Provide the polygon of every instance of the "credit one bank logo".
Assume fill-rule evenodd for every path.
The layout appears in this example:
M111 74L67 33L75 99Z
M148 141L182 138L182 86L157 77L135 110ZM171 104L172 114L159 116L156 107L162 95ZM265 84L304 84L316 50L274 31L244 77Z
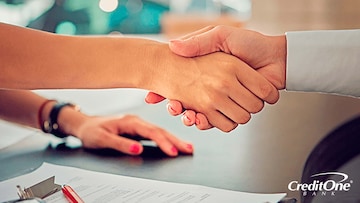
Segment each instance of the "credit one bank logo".
M326 172L324 173L320 173L310 176L315 179L310 183L300 183L297 181L291 181L288 185L288 189L291 191L301 191L303 196L311 195L314 196L320 195L323 196L328 195L335 196L335 195L337 191L349 191L353 182L353 180L349 180L349 178L347 174L338 172ZM323 176L330 176L335 179L322 180L318 180L318 178ZM337 179L340 178L340 180Z

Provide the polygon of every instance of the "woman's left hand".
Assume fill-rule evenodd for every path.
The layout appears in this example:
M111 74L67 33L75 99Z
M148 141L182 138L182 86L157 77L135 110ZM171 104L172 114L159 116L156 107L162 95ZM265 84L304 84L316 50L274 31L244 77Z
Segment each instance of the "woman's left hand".
M130 115L126 115L121 117L86 117L76 131L76 136L82 141L84 148L109 148L117 150L130 155L140 155L143 151L143 147L140 142L120 136L126 134L132 136L140 136L146 139L149 139L155 142L162 151L169 156L177 156L179 152L189 154L193 154L193 145L179 139L165 130L152 124L148 123L136 116Z

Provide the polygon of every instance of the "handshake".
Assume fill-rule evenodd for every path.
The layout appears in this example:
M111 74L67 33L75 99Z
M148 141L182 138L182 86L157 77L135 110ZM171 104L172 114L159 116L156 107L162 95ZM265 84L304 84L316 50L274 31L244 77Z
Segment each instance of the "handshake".
M158 103L166 98L170 100L167 106L168 111L173 115L183 114L183 123L189 126L194 125L203 130L215 127L223 131L228 132L249 121L252 114L261 111L265 103L274 104L279 100L279 90L284 89L296 91L331 93L356 97L360 97L359 59L360 47L360 30L306 31L289 32L285 35L269 36L250 30L224 26L208 27L166 44L156 41L139 38L100 36L66 36L0 23L0 60L2 64L2 71L0 75L0 118L9 121L39 129L55 135L71 135L80 139L85 148L109 148L133 155L140 155L143 150L142 144L123 135L138 136L152 140L169 156L177 156L179 152L190 154L194 152L192 144L179 139L163 129L131 115L112 117L90 116L80 112L68 105L44 98L30 91L21 91L32 89L67 88L136 88L150 90L146 98L147 103ZM43 130L45 125L50 121L58 128Z
M175 116L183 113L182 122L188 126L196 125L198 129L204 130L215 127L225 132L229 132L236 128L238 124L246 124L251 118L251 114L260 112L264 106L264 102L271 104L277 103L279 96L278 90L285 89L286 71L286 39L285 35L277 36L267 36L254 31L241 29L236 27L218 26L210 26L194 32L179 39L171 40L169 44L170 50L177 55L194 59L196 70L190 70L192 67L181 67L187 69L189 76L183 80L176 91L170 90L175 93L172 97L162 96L161 92L149 92L145 99L147 103L152 104L160 102L167 98L171 101L167 104L167 109L170 114Z
M183 123L190 126L195 124L199 129L208 129L214 127L226 132L233 130L237 125L247 123L253 114L262 110L264 103L275 104L279 98L279 90L308 91L337 94L360 97L359 80L359 42L360 30L297 31L275 36L270 36L249 30L225 26L211 26L194 32L180 39L173 40L168 44L137 38L100 36L96 37L64 36L18 27L0 23L0 34L4 39L1 44L0 57L3 69L0 79L1 88L10 89L75 88L136 88L150 90L146 98L147 103L156 103L169 98L168 110L173 116L183 113Z

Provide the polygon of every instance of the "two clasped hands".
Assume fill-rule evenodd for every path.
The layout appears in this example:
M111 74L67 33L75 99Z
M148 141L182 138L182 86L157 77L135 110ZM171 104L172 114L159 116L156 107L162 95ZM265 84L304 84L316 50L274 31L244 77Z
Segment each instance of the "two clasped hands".
M187 35L179 39L171 40L169 46L172 52L184 57L193 57L194 61L201 61L203 58L210 57L214 60L214 64L209 64L201 69L200 67L194 74L197 76L193 80L183 81L195 94L189 96L195 99L194 106L189 105L186 100L178 101L174 98L169 98L170 100L167 106L168 112L173 115L178 115L184 112L182 119L183 123L188 126L196 125L199 129L203 130L215 127L223 131L228 132L236 128L238 124L243 124L248 122L253 114L262 110L265 102L271 104L276 103L279 98L278 90L285 89L286 56L286 42L285 35L281 36L266 36L257 32L234 27L222 26L210 26ZM149 92L145 99L147 103L158 103L166 98L153 92ZM188 88L177 90L186 92ZM196 58L199 56L204 56L201 58ZM195 88L199 89L198 93ZM182 67L185 69L189 67Z

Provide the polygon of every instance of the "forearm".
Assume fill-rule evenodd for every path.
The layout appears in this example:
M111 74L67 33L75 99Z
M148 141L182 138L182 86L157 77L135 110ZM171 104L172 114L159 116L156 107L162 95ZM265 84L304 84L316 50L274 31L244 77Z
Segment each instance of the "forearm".
M50 112L54 106L57 101L53 101L47 102L48 99L40 96L30 91L24 90L0 90L0 118L4 120L33 128L40 129L43 122L49 118ZM77 111L73 108L69 107L64 107L60 112L58 116L58 123L61 129L61 131L67 134L77 136L77 131L84 122L85 119L90 118L82 113Z
M0 77L1 88L39 89L40 88L98 88L129 87L144 88L153 70L157 65L155 52L162 44L158 42L142 39L132 39L120 37L101 36L97 37L71 36L64 36L28 29L13 26L0 23L0 36L2 39L0 43L0 58L2 69Z
M35 128L40 128L38 121L38 111L42 103L46 101L46 99L35 94L30 91L20 90L0 90L0 117L5 120L27 126ZM49 111L49 107L45 107L43 111Z

